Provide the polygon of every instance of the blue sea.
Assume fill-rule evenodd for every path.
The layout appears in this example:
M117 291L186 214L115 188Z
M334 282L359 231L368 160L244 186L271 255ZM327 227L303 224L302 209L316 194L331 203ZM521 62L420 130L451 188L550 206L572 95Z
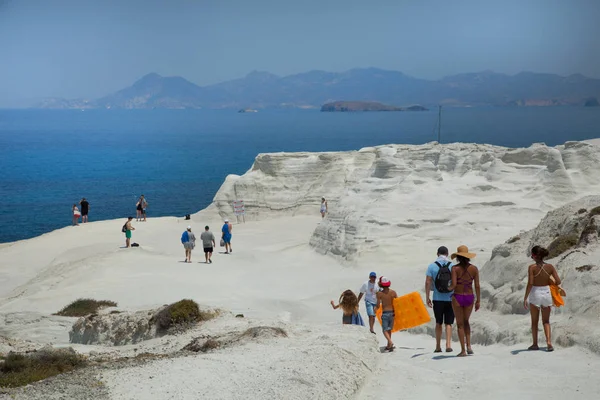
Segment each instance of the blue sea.
M181 216L198 211L209 205L227 174L243 174L250 168L256 155L262 152L276 152L356 150L363 147L393 143L420 144L437 140L437 112L324 113L314 110L268 110L255 113L238 113L232 110L0 110L0 243L30 238L71 224L71 206L85 196L90 203L90 221L118 218L135 215L135 202L142 193L149 201L148 216ZM517 147L539 142L555 145L568 141L600 137L600 108L444 108L442 118L442 142L475 142Z

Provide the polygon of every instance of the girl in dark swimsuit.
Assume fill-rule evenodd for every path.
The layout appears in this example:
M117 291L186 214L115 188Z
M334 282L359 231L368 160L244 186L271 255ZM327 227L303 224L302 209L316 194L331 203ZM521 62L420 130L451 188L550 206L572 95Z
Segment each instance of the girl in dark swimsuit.
M470 263L470 259L475 257L475 253L469 253L467 246L459 246L456 253L451 254L452 259L457 259L459 263L452 267L452 282L450 288L454 293L452 297L452 305L456 319L458 330L458 335L461 346L461 352L457 355L461 357L474 354L471 345L471 330L469 320L474 305L477 312L480 307L480 294L479 275L478 268ZM476 300L473 291L473 281L475 284Z

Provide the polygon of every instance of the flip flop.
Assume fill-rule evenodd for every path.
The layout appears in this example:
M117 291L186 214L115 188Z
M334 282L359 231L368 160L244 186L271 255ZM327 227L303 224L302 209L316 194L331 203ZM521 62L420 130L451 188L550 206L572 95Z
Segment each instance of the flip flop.
M434 353L440 353L443 351L440 349L436 349L435 348Z
M547 348L547 352L553 352L554 350L553 346L549 345Z
M472 349L471 350L467 350L467 354L469 355L473 355L474 353Z
M450 353L448 352L453 352L453 349L451 348L446 348L446 352L447 352Z
M528 350L533 351L539 350L539 346L535 345L531 345L533 346L528 347Z

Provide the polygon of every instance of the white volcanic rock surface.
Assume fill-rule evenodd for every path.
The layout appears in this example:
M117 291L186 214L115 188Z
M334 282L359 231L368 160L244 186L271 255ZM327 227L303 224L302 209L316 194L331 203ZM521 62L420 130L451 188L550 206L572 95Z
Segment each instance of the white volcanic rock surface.
M122 220L94 222L51 232L34 239L0 245L0 352L31 350L49 344L59 347L72 346L81 353L118 358L147 352L171 356L144 364L104 370L75 373L0 398L86 398L62 389L90 391L85 382L102 382L105 399L255 398L349 398L366 399L407 397L414 399L483 397L493 399L542 397L546 399L595 398L600 391L600 381L588 378L597 362L598 270L576 270L585 264L598 265L598 250L593 239L563 259L551 260L564 276L568 306L552 314L557 352L521 353L530 345L529 318L518 305L523 296L528 247L535 244L547 245L554 231L568 231L580 207L590 209L599 193L600 148L589 143L571 142L555 148L537 144L523 150L472 144L389 145L352 152L259 155L251 170L243 176L229 176L210 207L192 216L192 221L170 217L134 223L133 241L141 244L139 248L123 249ZM346 289L357 291L371 270L390 278L397 293L423 292L426 266L434 260L437 247L444 244L452 250L464 243L478 256L472 261L483 270L484 308L472 316L475 357L453 361L454 354L433 355L433 321L418 329L393 335L398 350L390 354L376 354L375 340L385 343L378 324L375 336L357 327L341 327L341 311L333 311L328 303ZM245 314L245 318L223 317L178 336L169 335L125 346L72 345L68 334L77 319L50 315L81 296L116 301L120 311L136 313L190 297L202 305ZM197 242L193 264L184 263L180 235L189 223L198 236L207 223L218 238L223 216L233 219L231 201L238 199L246 201L246 223L234 223L232 255L214 253L212 265L204 265L201 245ZM213 337L259 325L283 327L290 337L246 343L205 353L181 356L178 352L196 336ZM322 220L318 211L321 195L328 199L330 213ZM519 241L498 245L519 234ZM580 202L552 211L572 201Z

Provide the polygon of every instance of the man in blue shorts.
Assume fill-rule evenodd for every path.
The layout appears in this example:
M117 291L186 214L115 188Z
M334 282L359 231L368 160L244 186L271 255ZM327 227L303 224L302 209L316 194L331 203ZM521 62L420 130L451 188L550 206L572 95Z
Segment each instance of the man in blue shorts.
M358 303L359 303L364 294L365 300L366 311L369 318L369 324L371 333L375 334L374 327L375 317L375 313L374 308L377 303L376 293L380 290L378 283L376 281L377 275L374 271L369 274L369 280L363 283L359 291Z
M436 337L436 347L434 353L442 352L441 346L442 328L445 324L446 336L446 352L452 352L451 344L452 332L452 327L455 318L452 306L452 296L453 292L448 289L451 282L451 274L452 264L448 257L449 251L444 245L438 248L436 261L428 266L426 277L425 289L427 305L433 309L436 321L436 327L435 331ZM430 300L430 291L433 290L433 302Z

